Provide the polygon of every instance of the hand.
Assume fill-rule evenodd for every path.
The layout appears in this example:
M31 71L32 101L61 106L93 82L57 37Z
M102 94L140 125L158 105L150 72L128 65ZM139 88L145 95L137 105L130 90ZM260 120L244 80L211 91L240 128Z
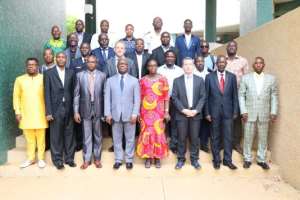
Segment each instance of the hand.
M16 114L16 120L19 124L22 118L21 114Z
M106 119L106 124L107 122L110 126L112 123L112 117L111 116L107 116Z
M186 109L184 109L183 108L182 113L188 117L191 115L190 110Z
M198 111L197 113L197 110L191 110L190 113L191 114L188 116L193 117L196 115L197 115Z
M164 118L166 122L170 121L171 118L168 112L165 112L164 117Z
M274 123L276 121L277 117L277 115L271 114L270 117L272 123Z
M244 113L243 115L242 113L242 120L245 124L247 122L248 118L248 113Z
M55 120L54 119L52 115L47 115L46 118L48 122Z
M131 124L136 124L137 120L137 116L136 115L132 115L130 120Z
M81 118L79 113L75 113L74 115L74 119L76 123L81 123Z
M212 119L210 115L207 115L206 118L207 121L212 122Z
M238 114L234 114L233 117L234 121L236 118L237 120Z

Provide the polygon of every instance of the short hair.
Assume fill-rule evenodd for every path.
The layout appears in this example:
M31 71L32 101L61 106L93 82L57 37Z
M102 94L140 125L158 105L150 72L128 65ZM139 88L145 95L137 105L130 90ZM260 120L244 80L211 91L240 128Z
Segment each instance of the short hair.
M238 43L234 40L232 40L228 42L227 45L227 47L230 43L234 43L237 47L238 45Z
M265 62L264 58L260 56L256 56L255 59L255 60L260 59L264 64Z
M101 33L98 35L98 39L99 41L100 37L104 35L105 37L106 35L109 40L108 36L109 35L105 33Z
M166 31L165 31L161 33L161 38L162 36L162 35L167 34L168 34L169 38L170 37L170 33Z
M186 61L192 61L192 63L194 63L194 59L190 57L185 57L184 59L183 57L182 64Z
M116 42L114 47L115 47L119 44L121 44L125 47L126 46L124 41L120 40Z
M186 19L185 18L184 23L189 22L193 23L192 22L192 20L190 19Z
M177 57L176 52L173 50L170 49L168 50L164 53L165 58L166 57L168 53L173 53L175 57Z
M44 56L46 51L50 51L53 56L54 56L54 52L52 48L45 48L43 52L43 54Z
M88 59L91 58L95 58L96 62L97 61L97 57L94 55L88 55Z
M39 60L35 57L29 57L28 59L27 57L25 64L26 62L26 66L27 65L29 61L34 61L38 64L39 64Z
M126 30L130 25L133 29L135 27L131 24L127 24L125 27Z
M140 38L138 38L134 41L138 42L136 41L142 41L144 44L144 39Z
M85 44L87 44L89 47L90 49L90 43L86 42L82 42L80 46L80 48Z
M57 25L53 25L51 28L51 32L53 32L53 29L56 28L60 30L60 27Z
M58 52L56 55L56 57L57 59L58 55L63 54L66 58L66 53L63 51Z
M226 60L226 56L224 55L218 55L216 61L216 63L220 62L220 59L223 58Z
M105 24L105 22L109 24L109 21L105 19L104 19L100 21L100 27L104 22Z
M119 58L118 61L117 65L118 67L121 61L125 61L125 62L127 65L128 67L128 60L125 58Z

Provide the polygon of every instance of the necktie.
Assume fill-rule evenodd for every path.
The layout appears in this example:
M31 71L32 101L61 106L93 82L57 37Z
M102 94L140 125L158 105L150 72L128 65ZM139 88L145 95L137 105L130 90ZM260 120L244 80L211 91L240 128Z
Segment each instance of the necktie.
M224 92L224 88L225 84L224 75L223 73L219 74L221 75L220 82L220 89L223 94Z
M91 97L91 102L94 102L94 77L93 73L89 73L89 90Z
M105 62L107 59L106 53L104 47L102 50L102 55Z
M124 87L124 75L121 75L120 84L121 91L123 91Z

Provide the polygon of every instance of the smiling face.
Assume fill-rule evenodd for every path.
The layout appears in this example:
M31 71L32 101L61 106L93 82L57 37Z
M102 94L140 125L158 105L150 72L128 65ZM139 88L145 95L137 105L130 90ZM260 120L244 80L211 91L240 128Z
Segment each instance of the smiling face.
M142 53L144 50L144 41L141 39L137 39L136 41L135 48L137 53Z
M51 30L51 32L53 39L57 40L60 39L61 33L61 32L58 26L53 26Z
M196 57L195 62L195 67L198 69L196 70L202 71L204 68L204 58L200 56L198 57Z
M27 61L26 66L26 70L29 75L33 75L37 73L38 71L38 62L36 60L32 59L28 60Z
M218 71L220 72L224 72L227 64L227 61L225 56L218 56L216 64L217 64Z
M114 49L117 56L118 57L123 57L125 53L125 44L122 42L117 42L115 46L115 49Z
M73 47L78 46L78 38L76 34L75 33L71 33L73 34L70 34L68 41L69 45Z
M168 52L166 52L165 55L165 61L167 66L173 66L174 65L176 60L176 56L174 52L170 51Z
M227 49L227 54L230 55L236 55L237 51L237 43L234 41L232 41L228 43L227 46L226 51Z
M124 74L127 73L128 69L128 63L127 59L123 58L122 58L118 60L118 65L117 63L118 71L120 74Z
M60 52L56 54L56 62L59 67L64 67L66 63L66 55L62 52Z
M91 49L90 48L90 44L88 43L82 43L80 47L81 55L84 57L88 56L90 53Z

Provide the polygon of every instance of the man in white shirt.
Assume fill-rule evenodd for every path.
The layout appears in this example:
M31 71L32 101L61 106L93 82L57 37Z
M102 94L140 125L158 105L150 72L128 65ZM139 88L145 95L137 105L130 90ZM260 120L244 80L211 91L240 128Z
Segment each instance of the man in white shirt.
M172 94L172 100L176 109L175 114L175 118L177 126L178 134L178 143L177 147L178 151L177 155L178 159L175 169L181 169L185 162L186 147L187 142L187 138L189 138L190 144L190 155L191 165L196 169L200 169L201 167L198 161L199 159L199 133L201 125L201 120L203 117L203 109L205 102L206 96L205 89L205 85L203 79L193 74L194 70L194 64L192 58L184 58L183 61L183 65L184 75L181 76L175 79L174 82Z
M244 168L248 168L251 166L252 158L252 145L255 134L256 126L258 131L258 149L256 158L257 164L263 168L264 170L268 170L270 168L267 162L266 156L267 148L267 142L269 126L269 122L275 122L277 117L278 109L278 91L276 79L275 77L269 74L265 74L263 71L265 64L263 57L256 57L253 66L254 72L244 75L240 83L239 94L239 102L242 119L244 123L244 145L243 149L244 161Z
M148 50L148 53L152 54L152 50L153 50L161 45L161 33L165 32L162 30L163 22L161 18L159 17L155 17L152 24L154 29L148 32L144 35L145 45L145 49ZM171 44L173 45L173 43L171 40Z
M117 40L114 32L109 32L109 21L104 19L100 23L100 33L97 33L93 34L91 41L91 50L93 50L99 47L99 45L98 38L101 33L104 33L108 35L109 41L109 45L110 47L114 47L115 43Z
M158 73L166 77L168 81L169 87L169 93L170 97L171 97L174 79L177 78L183 74L183 70L179 66L175 65L176 58L176 54L173 50L168 50L165 54L165 58L166 64L158 68ZM170 142L169 146L170 150L174 153L177 153L177 140L178 136L176 126L176 121L172 119L176 118L175 117L175 108L171 100L170 99L169 112L172 120L167 124L167 128L168 134L170 138Z

